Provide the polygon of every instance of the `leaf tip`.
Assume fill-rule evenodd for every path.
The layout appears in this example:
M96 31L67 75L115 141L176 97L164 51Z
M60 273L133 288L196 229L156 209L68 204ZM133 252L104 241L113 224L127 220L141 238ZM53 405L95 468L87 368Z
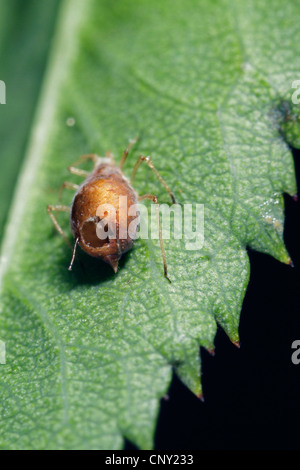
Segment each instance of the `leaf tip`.
M210 355L214 357L215 355L215 348L213 347L211 348L206 348L207 352L208 351Z

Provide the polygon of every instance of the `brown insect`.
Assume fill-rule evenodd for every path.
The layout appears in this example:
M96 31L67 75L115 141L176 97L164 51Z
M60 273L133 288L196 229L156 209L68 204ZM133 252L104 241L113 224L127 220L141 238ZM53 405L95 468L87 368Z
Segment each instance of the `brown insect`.
M47 206L47 211L56 229L71 248L73 252L69 270L71 270L74 262L78 245L89 255L100 259L109 264L116 274L121 256L132 248L135 238L128 236L124 240L119 237L120 226L125 223L127 229L136 216L128 216L128 210L131 205L136 204L140 201L148 199L155 203L156 209L160 243L165 277L170 281L167 274L167 266L160 222L158 200L156 196L149 194L139 196L133 188L134 181L136 173L142 162L146 163L166 189L170 196L173 203L175 203L175 198L171 190L155 168L150 157L140 155L133 168L130 183L125 176L122 171L130 150L137 139L129 143L122 156L120 164L116 165L112 155L109 151L106 157L100 157L95 154L84 155L69 168L70 173L84 177L85 181L80 186L69 182L64 182L61 187L60 196L61 201L63 190L67 188L76 191L71 207L60 204ZM75 242L73 248L53 212L70 212L70 223ZM97 227L101 220L106 222L105 228L115 221L116 236L111 238L108 230L104 239L98 236ZM91 160L94 164L94 168L91 173L77 167L86 160ZM115 211L105 211L103 220L99 215L98 208L104 204L113 207ZM127 196L127 206L120 209L119 202L119 196ZM138 228L137 224L136 233Z

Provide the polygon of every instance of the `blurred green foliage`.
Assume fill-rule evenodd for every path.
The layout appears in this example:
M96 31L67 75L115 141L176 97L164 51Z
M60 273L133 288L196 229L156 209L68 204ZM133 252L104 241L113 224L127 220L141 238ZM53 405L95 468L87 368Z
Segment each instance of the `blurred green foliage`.
M6 105L0 105L0 240L1 240L9 207L13 194L15 184L28 140L35 108L39 94L51 41L59 0L49 0L42 2L38 0L0 0L0 79L6 83Z

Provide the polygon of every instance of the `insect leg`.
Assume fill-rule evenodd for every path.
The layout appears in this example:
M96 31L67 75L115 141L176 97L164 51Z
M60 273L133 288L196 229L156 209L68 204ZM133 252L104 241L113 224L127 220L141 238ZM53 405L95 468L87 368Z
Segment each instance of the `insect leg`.
M152 161L150 157L141 155L140 156L137 161L133 168L131 178L131 184L133 184L137 171L139 168L142 162L145 162L147 165L154 173L158 179L162 184L165 188L171 197L172 203L176 203L175 197L173 193L167 184L154 166Z
M77 166L84 162L88 160L92 160L94 163L94 168L96 167L99 162L100 158L97 154L85 154L87 155L82 155L75 163L68 168L70 172L70 173L81 176L86 177L90 175L90 172L77 168Z
M76 191L78 190L80 186L76 184L74 184L70 182L65 182L61 185L59 193L59 202L61 202L64 189L70 189Z
M68 238L59 224L56 218L53 213L54 212L70 212L70 208L68 206L58 205L54 206L52 205L48 205L47 210L48 213L52 221L55 228L58 232L63 238L69 247L72 249L72 246Z
M159 235L161 252L163 261L164 273L165 278L171 283L171 281L168 276L167 269L167 265L165 252L162 234L162 230L160 220L160 218L158 200L156 196L148 194L139 197L139 201L145 200L146 199L150 200L155 203L157 217L157 221L159 230Z
M136 139L130 140L129 144L126 149L123 153L121 158L120 165L119 165L121 170L122 170L126 161L128 155L131 149L136 143L138 140L138 138L134 138Z

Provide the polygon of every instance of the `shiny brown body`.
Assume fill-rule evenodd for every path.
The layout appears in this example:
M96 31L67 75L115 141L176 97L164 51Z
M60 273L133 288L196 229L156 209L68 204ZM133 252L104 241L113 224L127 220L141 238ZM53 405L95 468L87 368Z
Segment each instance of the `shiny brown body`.
M119 239L119 228L122 224L128 229L129 225L137 216L128 216L128 210L131 205L138 203L138 198L136 193L119 168L112 163L100 163L80 187L75 195L72 205L70 218L73 235L75 240L78 239L78 243L85 252L94 257L99 258L111 265L115 272L117 271L118 263L122 255L132 248L134 240L128 236L126 239ZM98 237L96 231L97 225L100 221L98 207L104 204L109 204L115 208L115 213L109 213L105 214L105 220L116 224L116 238L107 237L104 241ZM127 211L120 209L119 201L120 196L127 196Z
M159 214L159 206L157 196L150 194L146 194L139 197L133 188L133 183L137 170L143 162L150 168L169 194L173 203L176 203L174 195L164 180L154 166L150 156L140 155L133 167L130 184L122 171L130 149L138 139L131 141L122 155L120 164L116 165L111 153L107 152L107 158L100 157L96 154L82 155L78 161L69 168L70 173L83 177L85 181L80 186L70 182L64 182L61 187L60 196L61 201L62 191L66 188L76 191L71 207L60 204L47 206L47 211L56 229L72 249L70 241L53 213L60 212L70 213L70 219L71 227L75 241L69 270L71 270L74 262L78 245L89 255L100 259L107 263L117 272L119 260L123 254L131 249L136 238L139 222L138 201L149 200L155 204L159 231L159 237L165 277L170 282L167 273L167 266ZM77 166L86 161L93 161L94 168L91 173L81 169ZM114 231L109 230L113 224ZM103 205L108 205L104 210ZM129 208L133 209L129 214ZM122 203L119 198L123 198ZM99 233L99 224L101 229Z

